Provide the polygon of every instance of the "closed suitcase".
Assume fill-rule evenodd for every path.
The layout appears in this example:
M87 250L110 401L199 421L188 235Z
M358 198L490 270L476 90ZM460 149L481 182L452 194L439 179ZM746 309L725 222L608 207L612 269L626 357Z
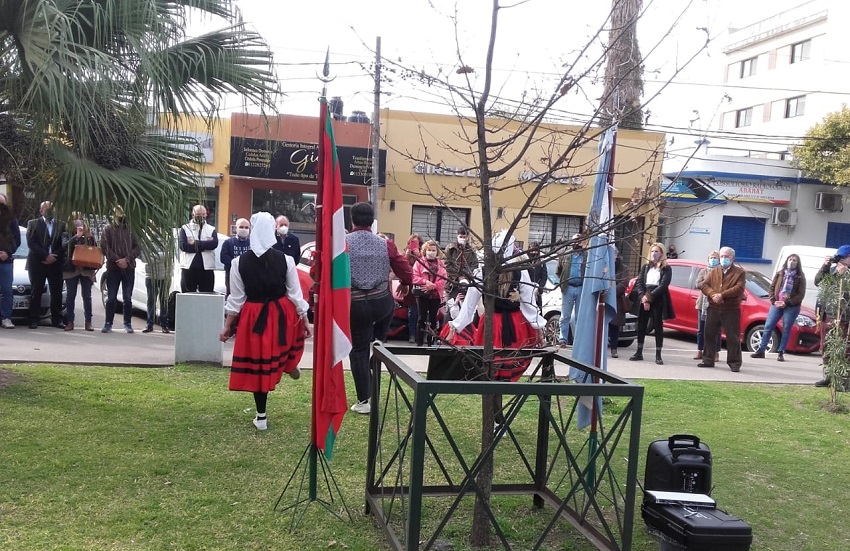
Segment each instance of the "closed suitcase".
M658 440L651 443L648 449L644 482L644 489L707 494L711 493L711 469L712 461L710 449L695 435L672 435L668 439Z
M641 508L643 518L650 532L675 543L690 551L749 551L752 541L752 529L748 524L739 518L728 514L718 509L702 508L691 508L679 505L663 505L644 503Z

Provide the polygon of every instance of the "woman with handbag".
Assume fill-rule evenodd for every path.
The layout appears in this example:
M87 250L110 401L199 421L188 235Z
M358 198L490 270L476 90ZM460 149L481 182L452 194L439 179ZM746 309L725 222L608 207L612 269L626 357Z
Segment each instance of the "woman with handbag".
M437 316L440 306L446 282L447 274L444 262L438 257L439 249L435 241L429 240L422 245L420 257L413 267L414 294L416 298L418 307L418 329L416 339L417 346L422 346L427 337L429 347L433 344L437 329Z
M93 331L92 320L92 286L95 280L95 268L76 265L74 255L77 245L91 247L98 251L94 238L82 219L77 218L74 222L74 234L69 237L67 233L63 235L63 244L68 252L66 261L63 267L63 278L65 282L67 293L65 324L64 331L72 331L75 327L75 306L78 286L81 290L85 321L85 331Z
M661 354L663 346L663 320L675 318L669 290L669 286L672 276L672 268L667 264L664 246L660 243L654 243L650 248L648 261L642 268L634 286L636 290L639 303L638 318L637 350L628 360L633 361L640 361L644 359L642 353L649 318L653 320L656 344L655 357L655 364L663 365Z

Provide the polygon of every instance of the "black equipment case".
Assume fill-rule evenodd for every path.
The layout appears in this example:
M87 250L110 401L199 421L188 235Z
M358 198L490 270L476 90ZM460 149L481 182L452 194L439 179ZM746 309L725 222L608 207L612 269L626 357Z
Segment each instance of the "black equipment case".
M711 494L711 469L712 461L710 449L695 435L672 435L667 439L653 441L648 448L644 484L644 490L657 490L679 492Z
M680 505L663 505L644 502L641 508L643 518L650 532L672 541L690 551L748 551L753 540L751 527L741 519L727 514L721 510L709 508L693 508Z

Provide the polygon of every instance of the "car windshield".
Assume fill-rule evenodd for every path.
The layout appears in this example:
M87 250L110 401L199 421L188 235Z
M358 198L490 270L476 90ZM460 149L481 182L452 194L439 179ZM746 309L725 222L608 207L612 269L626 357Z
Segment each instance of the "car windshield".
M20 226L21 239L21 243L20 245L13 255L13 258L21 258L23 259L27 258L29 249L27 244L26 237L26 229Z
M747 271L746 280L746 288L747 292L760 298L768 298L771 280L759 272L751 271Z

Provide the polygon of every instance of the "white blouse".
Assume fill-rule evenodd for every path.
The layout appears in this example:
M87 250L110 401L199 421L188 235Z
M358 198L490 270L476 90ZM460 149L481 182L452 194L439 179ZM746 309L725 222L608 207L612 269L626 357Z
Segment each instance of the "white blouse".
M645 284L648 286L658 286L660 283L661 274L661 270L657 268L649 268L647 271Z
M527 321L531 324L534 329L543 329L547 322L540 314L535 303L534 292L536 288L531 282L526 270L521 270L520 275L520 310ZM448 323L458 332L462 331L473 320L475 312L482 298L480 290L470 285L457 317ZM476 281L482 281L482 276L480 268L475 275Z

